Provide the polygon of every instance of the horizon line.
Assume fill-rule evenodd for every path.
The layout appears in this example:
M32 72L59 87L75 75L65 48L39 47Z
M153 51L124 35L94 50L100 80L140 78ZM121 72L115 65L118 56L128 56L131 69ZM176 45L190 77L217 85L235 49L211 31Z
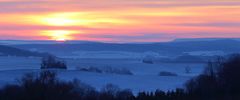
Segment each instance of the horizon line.
M99 41L83 40L68 40L64 41L48 40L35 40L31 39L33 40L27 39L0 39L0 42L7 41L17 41L28 42L32 41L30 42L53 42L60 43L75 42L89 42L104 43L121 43L119 44L124 43L161 43L170 42L174 42L189 41L206 41L217 40L221 39L219 40L230 39L234 40L238 39L236 40L240 39L240 38L216 38L212 37L214 38L178 38L167 41L163 41L149 42L122 42L118 41L120 42L103 41Z

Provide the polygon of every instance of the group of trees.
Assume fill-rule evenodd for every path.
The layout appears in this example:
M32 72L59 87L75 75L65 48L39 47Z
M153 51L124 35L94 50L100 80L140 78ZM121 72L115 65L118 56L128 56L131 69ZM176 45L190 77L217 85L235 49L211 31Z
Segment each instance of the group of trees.
M204 73L197 77L187 82L186 87L186 92L189 96L191 98L197 100L240 100L240 56L238 53L227 58L219 57L216 61L210 62L209 61L208 66L205 70Z
M67 69L67 66L65 62L57 59L57 57L53 56L48 56L43 58L42 57L41 69Z
M240 100L240 55L234 55L226 59L224 58L220 58L215 61L209 62L207 67L203 74L197 77L190 80L186 83L186 87L182 89L177 89L173 91L163 92L165 91L158 90L154 92L141 92L135 95L129 90L122 90L116 86L110 84L106 86L99 91L96 90L90 86L80 82L80 81L75 80L68 82L58 80L55 73L50 71L42 71L39 75L27 74L19 81L20 83L16 85L8 85L0 89L0 100ZM126 82L122 84L127 84Z
M78 80L68 81L70 82L61 81L57 78L56 73L52 71L43 71L39 74L27 74L25 75L18 81L19 83L15 85L8 85L0 89L0 100L183 100L184 97L182 96L184 93L182 89L177 89L175 93L175 91L164 93L166 92L158 90L155 92L142 92L137 95L137 96L132 93L131 90L126 89L124 90L121 89L117 86L110 84L109 84L104 87L99 91L95 90L96 89Z

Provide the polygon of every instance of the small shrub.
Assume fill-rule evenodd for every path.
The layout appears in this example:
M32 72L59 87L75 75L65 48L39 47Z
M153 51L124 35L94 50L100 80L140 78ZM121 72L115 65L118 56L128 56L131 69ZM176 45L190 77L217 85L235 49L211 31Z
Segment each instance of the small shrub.
M115 68L107 66L107 67L100 68L96 67L82 68L77 68L77 70L82 71L91 72L100 73L113 74L128 75L133 75L133 73L129 70L125 68Z
M133 75L133 73L129 70L125 68L117 68L109 67L105 67L104 69L103 67L103 72L112 74L116 74L127 75Z
M143 58L142 62L148 64L153 64L154 57L152 56L147 56Z
M94 72L97 73L102 73L102 70L96 67L90 67L88 68L78 68L79 71Z
M175 73L165 71L163 71L159 73L159 76L179 76Z

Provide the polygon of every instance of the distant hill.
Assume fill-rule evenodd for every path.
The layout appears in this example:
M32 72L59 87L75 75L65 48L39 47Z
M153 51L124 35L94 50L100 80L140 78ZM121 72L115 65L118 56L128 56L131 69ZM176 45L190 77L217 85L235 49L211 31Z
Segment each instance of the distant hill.
M60 47L62 51L63 50L65 49L72 50L81 50L100 51L104 50L117 51L150 51L148 50L157 51L162 51L172 49L174 50L175 48L177 51L181 50L179 51L206 50L221 50L236 51L240 50L240 41L233 39L215 39L215 40L208 41L206 40L190 41L192 40L186 41L187 40L183 41L174 42L176 41L170 42L148 43L111 43L91 42L75 42L59 43L53 42L52 44L41 42L37 44L31 43L32 42L25 44L16 44L13 46L26 49L31 48L48 49L52 49L59 50Z
M235 40L240 41L240 38L179 38L181 39L176 39L172 42L185 42L198 41L210 41L223 40Z
M103 43L99 42L83 41L69 41L65 42L47 41L34 41L29 42L27 41L22 41L24 42L19 41L17 41L22 43L20 44L15 44L11 42L13 44L7 44L10 46L26 50L34 51L39 52L47 52L51 54L53 54L57 56L67 56L69 55L74 56L79 55L75 53L81 51L81 55L85 51L89 52L90 51L114 51L119 52L117 51L124 52L136 52L140 53L145 52L153 52L158 53L164 56L170 56L174 57L177 55L181 55L190 52L222 52L227 54L234 53L240 53L240 43L239 39L187 39L180 39L180 40L168 42L148 43Z
M0 45L0 56L15 56L28 57L32 56L33 57L43 57L48 55L50 54L44 53L33 52L25 50L12 47L3 45Z

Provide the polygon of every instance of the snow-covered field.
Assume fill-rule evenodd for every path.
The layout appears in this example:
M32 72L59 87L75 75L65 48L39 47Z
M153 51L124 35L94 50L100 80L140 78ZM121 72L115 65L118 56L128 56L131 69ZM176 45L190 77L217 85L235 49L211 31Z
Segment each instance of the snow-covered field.
M97 89L102 89L100 88L109 83L117 85L121 88L126 89L130 89L134 92L145 91L153 91L157 89L165 90L169 90L174 89L177 87L182 87L186 81L202 72L202 71L206 64L196 63L158 63L150 64L142 63L141 59L129 58L88 58L89 59L83 58L66 58L65 60L68 66L68 70L58 70L58 76L60 79L67 80L78 79L85 83L89 84ZM2 86L8 83L17 83L16 79L19 78L26 73L39 72L40 64L40 58L13 57L0 57L0 85ZM103 73L85 72L77 70L77 68L85 68L88 67L92 67L103 68L107 67L116 68L125 68L131 71L134 75L125 75L111 74ZM161 76L157 75L162 71L165 71L175 73L179 76ZM190 73L186 73L186 67L190 67Z
M66 58L70 58L68 57L73 58L112 58L110 59L114 58L116 59L119 58L133 58L131 59L142 58L148 56L159 57L163 57L165 56L158 54L160 53L150 51L146 52L134 52L118 51L75 51L77 52L73 52L71 53L75 56L70 56L68 55L63 57Z
M222 51L193 51L191 52L184 52L190 55L197 56L223 56L227 54Z

